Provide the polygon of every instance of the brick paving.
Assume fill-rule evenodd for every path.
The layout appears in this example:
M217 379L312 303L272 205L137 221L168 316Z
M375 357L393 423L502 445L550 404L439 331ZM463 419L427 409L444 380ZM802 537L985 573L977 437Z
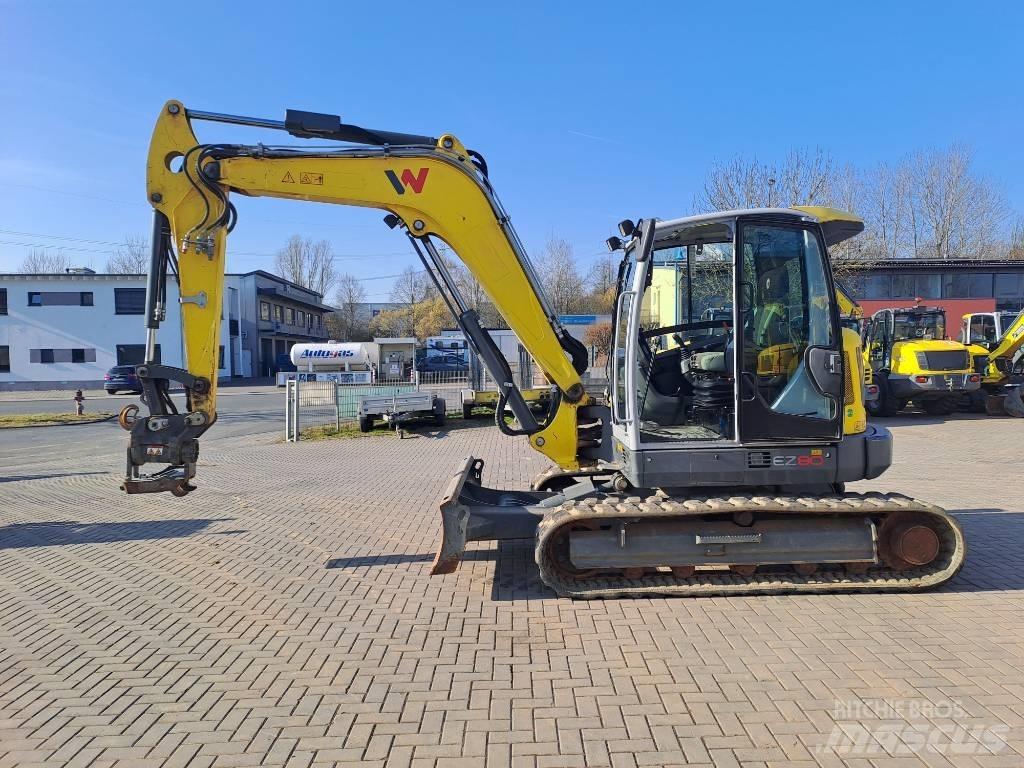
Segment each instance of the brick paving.
M955 510L966 528L970 551L964 572L942 591L913 595L860 595L575 602L556 598L538 582L529 543L475 546L457 574L426 577L439 529L436 506L449 476L469 452L486 459L485 479L490 485L520 487L546 465L521 439L511 440L484 426L401 440L391 435L293 445L220 442L203 456L198 491L186 499L123 496L115 486L121 455L84 457L77 467L33 465L32 474L0 481L0 766L524 766L858 766L1024 766L1024 481L1018 452L1024 423L957 417L950 420L894 419L898 465L883 478L860 487L908 492Z

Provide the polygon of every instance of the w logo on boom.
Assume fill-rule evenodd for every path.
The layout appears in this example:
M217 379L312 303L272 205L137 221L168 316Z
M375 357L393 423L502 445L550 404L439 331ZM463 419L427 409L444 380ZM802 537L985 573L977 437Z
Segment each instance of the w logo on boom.
M400 177L392 170L386 170L385 174L395 190L399 195L404 194L407 189L411 189L416 194L420 194L423 188L428 174L429 168L424 167L419 169L415 175L411 169L403 169Z

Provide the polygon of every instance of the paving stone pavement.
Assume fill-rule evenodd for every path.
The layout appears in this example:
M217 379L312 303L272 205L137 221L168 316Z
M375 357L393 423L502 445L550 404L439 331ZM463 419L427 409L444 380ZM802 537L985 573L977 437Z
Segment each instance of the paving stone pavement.
M898 463L885 477L858 487L904 491L957 511L971 547L966 567L954 583L941 591L911 595L851 595L574 602L556 598L539 583L529 543L474 546L458 573L427 577L439 529L436 505L450 476L469 453L485 458L488 484L519 488L546 465L521 439L502 438L492 427L458 429L400 440L391 435L293 445L226 443L202 456L197 492L187 498L124 496L116 488L119 456L84 456L79 465L0 482L0 768L11 766L530 766L858 766L1024 766L1024 480L1020 472L1021 421L956 417L946 421L917 417L893 421Z

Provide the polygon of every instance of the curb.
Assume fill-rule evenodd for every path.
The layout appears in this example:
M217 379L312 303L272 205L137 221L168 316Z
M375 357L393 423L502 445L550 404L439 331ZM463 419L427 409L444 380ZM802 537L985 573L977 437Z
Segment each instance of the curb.
M43 428L58 427L66 427L86 425L100 423L112 420L117 418L117 414L111 414L111 415L86 421L82 421L61 423L48 423L21 425L0 426L0 431L6 430L17 429Z

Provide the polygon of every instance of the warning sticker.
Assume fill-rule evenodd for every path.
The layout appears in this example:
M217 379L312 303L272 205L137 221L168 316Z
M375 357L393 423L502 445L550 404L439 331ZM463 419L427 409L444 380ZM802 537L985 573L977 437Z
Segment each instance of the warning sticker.
M300 173L299 184L322 185L323 183L323 174L319 173Z
M282 179L282 183L295 183L295 180L289 170Z

